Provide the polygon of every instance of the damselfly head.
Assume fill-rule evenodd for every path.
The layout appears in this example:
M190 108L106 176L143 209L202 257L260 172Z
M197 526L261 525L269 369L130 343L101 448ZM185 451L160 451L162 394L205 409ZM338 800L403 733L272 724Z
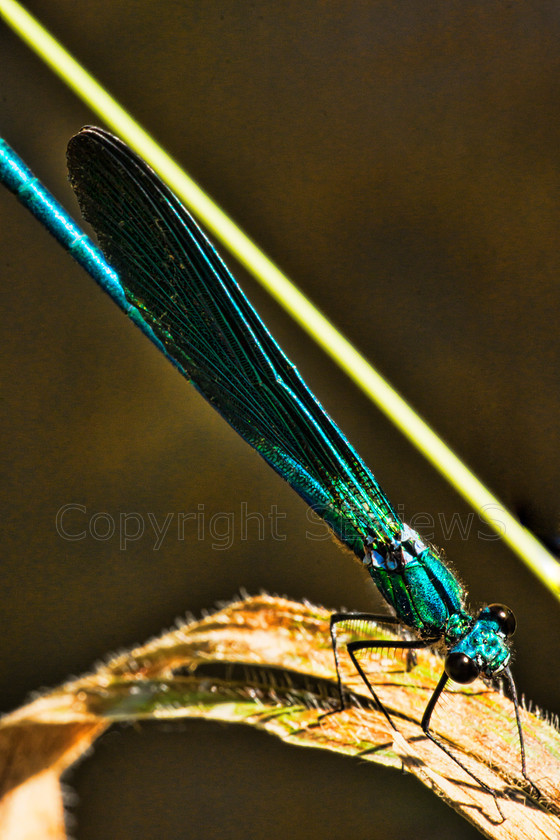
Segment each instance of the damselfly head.
M501 604L492 604L481 610L469 631L451 648L445 659L445 671L453 681L463 684L469 684L481 674L491 677L501 672L510 662L509 639L516 630L515 616L509 608Z

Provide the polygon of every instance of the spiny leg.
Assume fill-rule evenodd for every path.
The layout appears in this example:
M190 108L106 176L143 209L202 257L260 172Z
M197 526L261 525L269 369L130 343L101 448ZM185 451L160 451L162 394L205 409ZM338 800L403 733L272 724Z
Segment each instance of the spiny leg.
M335 709L321 715L321 719L329 715L342 711L345 707L337 639L335 629L338 624L356 621L373 622L394 625L404 627L403 623L397 617L370 613L354 612L337 612L330 615L330 633L337 677L337 684L339 700L339 706ZM353 655L351 649L355 650L366 647L372 648L401 649L411 652L431 645L438 639L420 640L368 640L364 642L350 642L346 646L354 665L378 706L387 718L391 726L396 729L388 713L374 691L360 665Z
M362 612L336 612L331 614L330 621L330 634L332 647L335 663L339 704L337 708L330 711L321 716L321 718L340 712L345 708L344 695L340 670L340 663L337 640L335 629L337 624L353 621L377 622L402 626L402 623L396 617Z
M374 623L382 623L402 626L402 623L396 617L384 615L361 612L333 612L330 617L330 627L329 627L331 642L335 664L337 683L338 704L337 707L326 712L319 714L316 722L310 725L311 728L319 726L324 719L332 715L337 714L345 709L344 694L340 669L340 663L336 632L334 632L337 624L355 621L362 621ZM386 711L376 697L375 699L379 706L383 711L393 728L395 728ZM368 688L372 691L371 687Z
M433 711L446 685L450 679L448 675L444 672L432 694L424 712L421 722L421 727L427 737L451 759L465 772L486 792L493 797L498 811L504 822L506 819L499 804L496 791L491 788L471 771L452 753L450 749L437 738L429 729L430 722Z
M368 677L355 654L360 650L375 649L385 649L392 650L396 649L405 650L418 650L431 646L436 640L432 639L430 640L372 640L349 642L346 647L353 664L370 693L379 709L384 715L393 729L398 731L389 713L375 691Z
M509 666L504 669L503 673L507 680L510 690L514 707L520 747L521 765L521 770L522 774L534 793L539 798L544 798L544 796L535 783L530 778L527 773L526 762L525 745L523 732L519 710L519 704L516 686Z

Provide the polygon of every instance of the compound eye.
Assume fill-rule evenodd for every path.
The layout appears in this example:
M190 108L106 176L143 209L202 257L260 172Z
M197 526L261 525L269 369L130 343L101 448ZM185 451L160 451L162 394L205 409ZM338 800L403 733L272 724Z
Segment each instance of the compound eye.
M451 652L446 657L444 666L446 674L454 681L458 683L465 684L473 682L479 675L479 668L474 660L464 653L460 652Z
M513 635L516 629L516 620L513 611L503 604L490 604L487 609L493 619L497 621L500 631L509 637Z

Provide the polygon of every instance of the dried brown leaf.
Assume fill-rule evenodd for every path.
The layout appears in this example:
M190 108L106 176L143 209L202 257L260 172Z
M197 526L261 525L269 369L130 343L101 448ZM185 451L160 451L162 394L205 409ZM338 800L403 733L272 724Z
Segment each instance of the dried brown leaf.
M494 800L424 735L419 725L424 708L442 670L441 658L421 650L413 667L405 659L372 653L362 661L374 686L397 725L397 734L375 707L347 657L343 657L344 682L350 697L349 709L325 717L323 713L336 706L336 683L329 634L329 613L321 608L263 595L234 603L201 620L191 622L109 662L90 674L42 697L3 719L0 725L0 753L2 760L1 840L45 837L64 838L59 777L111 722L149 719L203 718L248 724L268 731L293 744L332 750L408 771L433 790L488 837L549 840L560 836L560 734L544 718L522 711L529 772L544 796L538 803L529 796L520 768L519 749L511 701L481 681L449 691L433 717L433 730L450 744L464 765L495 791L507 820L502 821ZM353 639L360 635L392 637L386 627L360 624L348 625Z

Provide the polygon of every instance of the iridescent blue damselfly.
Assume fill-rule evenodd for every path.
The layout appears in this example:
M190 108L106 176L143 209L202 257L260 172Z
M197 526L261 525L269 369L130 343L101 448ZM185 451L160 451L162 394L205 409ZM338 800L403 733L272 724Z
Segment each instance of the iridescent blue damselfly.
M515 629L514 613L502 604L490 604L473 617L465 606L465 591L436 550L400 519L370 470L327 414L277 344L208 240L184 207L147 164L118 139L100 128L87 127L69 141L68 154L69 175L84 216L97 232L103 255L79 228L8 145L0 140L0 179L22 201L217 411L290 485L328 524L337 538L360 558L395 615L389 617L362 613L333 613L330 626L338 683L339 711L345 706L337 643L337 626L352 620L376 621L403 626L415 632L416 639L351 641L346 646L353 663L392 728L397 729L373 688L357 655L360 651L390 647L410 651L436 645L445 650L444 671L426 707L421 723L424 734L495 798L497 794L475 776L430 729L431 716L449 680L468 685L478 677L503 676L510 688L519 736L522 773L532 794L540 793L528 776L517 694L510 668L510 639Z

